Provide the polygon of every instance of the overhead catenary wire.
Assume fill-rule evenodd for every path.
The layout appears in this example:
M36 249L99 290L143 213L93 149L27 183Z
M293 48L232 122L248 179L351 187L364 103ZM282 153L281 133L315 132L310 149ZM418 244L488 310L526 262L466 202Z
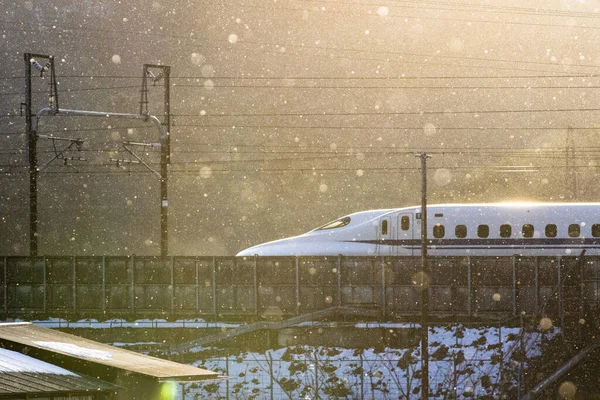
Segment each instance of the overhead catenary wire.
M211 129L217 128L222 129L272 129L313 130L356 130L413 131L422 132L428 129L434 129L438 131L497 131L520 132L529 130L534 131L567 131L568 129L575 130L599 130L600 126L576 127L567 126L563 127L549 126L550 127L528 126L509 126L501 127L497 126L461 127L431 126L368 126L322 125L315 125L305 126L301 125L263 124L256 124L252 125L242 124L187 124L175 123L174 128ZM93 128L71 128L42 130L46 133L51 133L88 132L134 130L141 129L144 127L136 126L101 126ZM173 138L174 144L199 145L220 145L215 143L203 143L186 141L178 138ZM0 135L13 136L25 135L25 132L13 131L4 132L0 131ZM243 143L236 146L245 146Z
M351 6L356 5L374 6L379 7L383 4L391 4L395 7L406 7L424 9L428 9L428 4L450 7L441 10L449 10L464 11L455 7L462 7L480 11L528 15L540 15L562 17L566 16L580 18L597 18L600 14L597 12L590 12L552 9L528 7L508 6L503 6L488 4L480 4L452 1L452 2L418 0L387 0L378 3L364 2L344 2L343 1L327 1L328 4L337 3ZM315 0L297 0L306 3L317 3L322 4L322 2ZM416 6L407 6L412 3L418 4Z
M508 60L480 57L471 57L436 54L429 55L412 53L406 53L395 51L388 51L368 49L340 48L328 46L315 46L293 43L274 43L264 42L244 41L243 44L255 45L262 46L266 45L278 47L283 45L287 48L297 48L315 50L335 51L366 52L370 53L417 57L436 58L464 59L490 62L519 63L560 66L560 64L540 61ZM63 28L62 32L69 33L69 31L82 31L88 34L92 31L97 31L105 33L127 33L139 35L148 35L180 40L203 40L203 43L210 39L206 38L177 35L171 35L164 33L138 32L140 31L88 28L73 27L69 28ZM204 44L198 47L210 47L218 49L220 51L250 51L269 52L269 51L250 49L238 46L235 49L221 46L208 46ZM462 66L467 67L492 69L525 70L521 68L511 68L489 67L466 65ZM574 64L569 67L588 67L597 68L597 65L592 65ZM430 65L443 65L458 66L455 64L444 64L427 62ZM424 64L421 62L411 62L404 59L399 62ZM390 61L390 59L370 59L374 61ZM55 32L54 25L49 32ZM39 29L40 24L36 26L35 32ZM3 20L9 24L15 22ZM344 56L336 56L340 58L349 58ZM50 26L41 25L43 27L50 28ZM275 54L282 54L279 52L272 52ZM332 57L330 53L327 57ZM358 58L353 57L354 61ZM537 71L535 70L528 70L526 71Z
M216 84L211 86L211 89L226 88L267 89L300 89L323 90L329 89L342 90L347 90L351 89L360 90L376 89L381 90L397 90L401 89L420 90L426 90L430 89L439 90L503 90L507 89L522 90L545 89L561 90L572 89L599 89L600 85L560 86L541 86L537 85L521 86L425 86L394 86L390 85L380 86L347 86L287 85L277 85L267 84L263 85L255 84L251 85L247 84ZM139 87L130 85L131 86L114 86L83 88L63 89L58 91L59 94L65 94L84 91L90 91L130 89ZM172 85L172 89L183 88L204 88L205 84L176 84ZM0 92L3 95L23 95L23 92ZM37 94L48 93L45 91L36 91Z
M347 173L354 175L360 170L366 175L369 173L383 173L385 174L396 173L400 171L410 171L418 174L419 169L414 167L384 167L342 168L304 167L299 167L295 168L239 168L235 169L225 168L214 168L210 170L210 174L217 173L241 173L246 174L251 173L284 174ZM441 169L453 171L490 171L502 174L521 173L530 173L544 171L554 171L558 170L563 171L565 167L559 166L533 166L522 169L506 170L512 167L504 165L490 166L452 166L440 165L430 167L433 169ZM136 175L145 174L154 177L151 171L143 170L129 170L93 171L65 169L61 171L42 170L39 174L48 175L77 175L81 176L90 175ZM185 175L197 177L201 175L205 172L197 168L189 170L173 170L168 173L171 175ZM571 168L578 170L598 170L598 166L578 165ZM0 177L7 176L16 176L15 173L6 173L0 172ZM77 167L82 167L79 163Z
M385 111L375 112L300 112L262 113L206 113L205 115L191 114L173 114L174 117L190 117L195 118L226 117L298 117L317 116L321 117L340 116L379 116L402 115L419 115L444 114L448 115L455 114L479 114L502 113L510 114L511 113L540 113L563 112L595 112L600 111L600 108L566 108L564 109L540 109L486 110L435 110L405 111L389 112Z
M198 75L183 75L170 77L173 80L183 79L188 80L298 80L345 80L349 81L360 80L384 80L388 81L397 80L443 80L454 79L459 80L482 79L491 80L549 79L600 78L600 74L588 73L566 74L563 73L558 75L554 74L502 75L432 75L414 76L404 75L386 75L360 76L356 75L340 76L325 76L321 75L317 76L291 75L258 76L246 75L214 75L210 76ZM84 78L95 79L134 79L139 80L139 76L127 75L104 75L100 74L88 75L68 75L57 75L57 79L80 79ZM21 76L2 76L0 80L23 79Z

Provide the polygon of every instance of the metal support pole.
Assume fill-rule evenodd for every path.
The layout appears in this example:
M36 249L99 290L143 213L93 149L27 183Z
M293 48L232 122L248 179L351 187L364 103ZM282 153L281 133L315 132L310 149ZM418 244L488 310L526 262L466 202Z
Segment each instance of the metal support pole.
M144 64L143 69L142 85L140 105L140 114L148 114L148 88L147 81L150 76L153 80L154 85L161 79L163 80L164 98L164 115L161 124L164 128L164 134L160 136L161 150L160 188L161 196L161 256L165 258L168 254L168 166L170 162L170 67L160 65ZM156 76L151 70L161 70Z
M27 150L29 165L29 199L30 213L29 246L30 256L34 257L38 254L37 201L37 181L38 177L37 160L37 133L33 130L32 117L32 110L31 65L32 54L26 53L24 57L26 73L26 99L25 103L27 140Z
M38 255L38 189L37 185L38 177L37 142L37 129L33 129L32 98L32 64L39 73L41 78L50 69L50 94L49 98L50 106L58 110L58 95L56 77L54 65L54 57L49 55L24 53L26 98L22 105L25 109L26 117L26 133L27 137L26 148L27 158L29 165L29 199L30 213L29 246L30 256L34 257ZM42 60L48 60L47 64Z
M427 153L421 153L417 155L421 162L421 255L422 262L421 291L421 330L422 384L422 399L429 400L429 360L428 337L428 282L430 274L427 257L427 160L429 157Z

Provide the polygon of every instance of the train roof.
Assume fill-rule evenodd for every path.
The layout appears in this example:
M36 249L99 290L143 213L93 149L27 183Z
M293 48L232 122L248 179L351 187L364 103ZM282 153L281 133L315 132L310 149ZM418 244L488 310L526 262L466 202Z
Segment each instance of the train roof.
M600 207L600 202L589 202L585 203L579 202L500 202L496 203L458 203L436 204L428 204L427 208L521 208L530 207L534 208L575 207ZM397 210L421 208L420 204L413 206L398 208Z

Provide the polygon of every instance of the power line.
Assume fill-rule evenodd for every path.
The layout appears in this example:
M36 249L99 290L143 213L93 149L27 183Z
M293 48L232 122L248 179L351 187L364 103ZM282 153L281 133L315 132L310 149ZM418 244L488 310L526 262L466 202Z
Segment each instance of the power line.
M446 76L442 75L434 76L362 76L299 76L295 75L285 76L278 75L274 76L206 76L190 75L174 76L170 79L201 80L304 80L345 80L349 81L358 80L435 80L455 79L459 80L472 79L490 79L495 80L518 79L547 79L600 78L600 74L575 74L547 75L538 74L534 75L508 75L498 76L464 75ZM57 75L57 78L64 79L79 79L83 78L100 79L139 79L139 76L117 75ZM16 75L15 77L5 76L0 79L24 79Z
M404 89L417 90L479 90L483 89L488 90L504 90L508 89L519 90L548 89L558 90L573 89L598 89L600 86L596 85L574 86L521 86L517 87L513 86L393 86L389 85L381 86L322 86L278 85L258 85L236 84L231 85L218 84L211 86L211 89L226 88L261 89L275 89L330 90L367 90L371 89L384 90L400 90ZM61 94L67 94L75 92L90 91L113 90L138 88L140 86L112 86L110 87L80 88L72 89L64 89L57 92ZM174 84L172 89L181 88L204 88L204 84L196 84L192 85L186 84ZM23 92L0 92L3 96L14 95L23 95ZM35 91L39 94L47 93L47 91Z
M588 29L600 29L600 26L596 26L563 24L539 23L527 22L522 22L507 20L494 20L472 19L454 18L430 17L421 15L417 16L413 15L389 14L386 18L403 19L419 19L440 21L493 24L524 26L552 27L565 28ZM310 12L322 14L327 14L351 16L363 17L365 16L377 18L381 18L378 14L359 12L335 11L319 9L312 9L288 7L273 7L257 6L245 4L245 8L265 10L276 10L296 12Z
M428 127L422 126L392 126L388 127L376 126L311 125L311 126L262 124L258 125L236 125L194 124L177 124L173 127L180 128L194 128L209 129L218 128L241 129L296 129L323 130L327 129L344 130L385 130L424 131ZM554 126L546 127L524 126L510 126L500 127L496 126L488 127L451 127L435 126L431 129L438 131L494 131L503 130L513 132L527 130L556 131L567 131L568 127L558 127ZM113 126L111 127L83 128L68 128L56 130L43 130L44 133L90 132L103 131L114 131L134 129L143 129L143 127L137 126ZM571 127L571 129L578 130L599 130L600 126L591 126L587 127ZM0 136L5 135L24 135L24 132L16 132L0 132ZM193 143L174 139L176 144L184 144L188 145ZM236 146L244 146L241 143ZM208 145L219 145L217 144L205 144Z
M256 113L252 114L246 113L233 113L207 114L202 116L195 114L173 114L174 117L189 117L196 118L219 117L282 117L333 116L378 116L401 115L421 115L444 114L469 114L514 113L537 113L560 112L583 112L600 111L600 108L592 108L588 109L580 108L575 108L571 109L541 109L519 110L485 110L469 111L465 110L439 111L428 110L420 111L392 112L322 112L318 113L312 112L267 113Z
M58 91L59 94L67 94L73 92L89 91L106 90L129 89L135 88L139 88L139 85L129 85L127 86L121 86L101 87L85 88L63 89ZM0 94L5 95L24 95L24 92L0 92ZM49 93L46 89L45 91L32 91L32 93L36 94L40 94Z
M470 90L489 89L494 90L517 89L521 90L542 89L552 89L556 90L571 89L598 89L600 86L595 85L591 86L523 86L518 87L512 86L393 86L389 85L381 86L315 86L283 85L258 85L236 84L231 85L215 84L210 88L241 88L264 89L312 89L316 90L331 89L342 90L353 89L364 90L368 89L387 90L409 89L424 90L432 89L439 90L461 90L465 89ZM204 84L187 85L189 84L174 84L173 88L203 88Z
M362 52L380 54L407 56L427 57L474 60L488 62L520 63L546 65L561 66L561 65L548 62L510 60L494 59L478 57L453 56L436 54L430 55L389 51L379 51L371 49L366 50L362 49L337 48L335 47L301 45L294 43L289 44L262 42L244 41L240 44L247 44L261 46L267 45L274 46L281 46L313 50ZM105 33L127 33L139 35L148 35L159 36L165 38L183 40L211 40L206 38L192 38L188 36L160 34L150 34L147 32L140 32L125 30L93 29L89 28L68 28L64 33L70 33L67 31L83 31L87 34L91 31L97 31ZM402 60L401 63L411 63L431 65L443 65L476 68L533 71L540 71L528 69L507 67L490 67L454 64L413 62ZM230 51L246 51L270 53L281 55L277 50L272 52L253 49L248 49L238 46L235 48L227 48L219 46L209 46L204 45L196 47L202 47L215 48L219 50ZM598 65L579 65L570 65L570 67L589 67L598 68ZM372 61L382 61L389 62L389 59L368 59ZM349 58L345 56L337 56L334 58ZM352 57L353 61L359 58ZM49 28L49 26L40 25L44 27ZM53 28L50 32L56 32ZM5 20L4 22L13 23ZM329 57L332 55L325 55Z
M478 11L528 15L538 15L554 17L561 17L566 16L580 18L598 18L600 13L592 12L582 12L562 10L527 7L503 6L498 6L487 4L481 4L452 2L430 1L408 1L388 0L385 2L393 4L393 7L398 7L426 9L439 9L437 8L431 8L422 5L430 4L444 6L449 8L438 8L441 10L466 11L452 7L460 7L471 8L467 11L480 10ZM347 5L351 6L355 5L374 6L380 7L382 3L351 2L331 1L327 1L327 4L335 3ZM301 0L307 3L318 2L314 0ZM416 3L416 6L408 6L409 3Z
M345 173L350 172L355 175L357 171L362 171L365 173L395 173L399 171L410 171L419 172L419 169L414 167L362 167L346 168L297 167L295 168L267 168L211 169L210 173L277 173L281 174L292 173L303 173L314 174L315 172L322 173ZM563 166L514 166L506 165L484 166L467 166L441 165L430 167L433 169L440 169L461 171L482 170L489 170L499 173L509 173L549 171L564 170ZM152 175L152 172L145 170L109 171L76 171L72 170L58 171L52 171L42 170L39 174L50 175L138 175L140 174ZM182 175L197 176L204 171L197 169L191 170L174 170L170 171L170 175ZM590 169L598 170L599 166L577 165L572 168L581 170ZM6 176L6 173L0 173L0 176ZM12 172L10 176L15 175Z

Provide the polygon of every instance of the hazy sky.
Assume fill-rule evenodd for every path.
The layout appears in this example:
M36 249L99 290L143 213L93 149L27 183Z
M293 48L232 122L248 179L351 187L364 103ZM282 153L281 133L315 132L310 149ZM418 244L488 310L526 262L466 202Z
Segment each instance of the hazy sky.
M0 215L8 233L0 245L5 254L27 252L28 202L24 149L24 118L18 117L20 102L24 101L23 52L55 55L61 107L116 112L138 112L142 65L148 63L172 66L172 160L170 179L170 225L173 254L226 255L258 242L300 233L346 213L363 209L408 206L419 202L419 173L413 151L431 150L431 202L495 201L525 198L552 201L568 199L571 188L565 185L567 127L573 127L579 185L576 200L596 200L599 193L588 183L594 182L598 157L596 136L600 56L599 5L591 1L258 1L196 2L176 1L87 1L2 2L0 6L2 69L0 76L0 166ZM39 133L84 140L85 161L53 162L40 173L41 243L46 253L156 254L158 249L158 182L140 164L118 169L110 159L129 157L122 148L123 140L156 141L156 133L140 124L80 119L43 120ZM34 110L47 106L48 80L35 77ZM52 142L39 141L41 165L56 155ZM151 89L151 113L162 114L160 85ZM158 169L156 153L139 151L146 161ZM523 166L539 172L506 173L498 166L518 169Z

